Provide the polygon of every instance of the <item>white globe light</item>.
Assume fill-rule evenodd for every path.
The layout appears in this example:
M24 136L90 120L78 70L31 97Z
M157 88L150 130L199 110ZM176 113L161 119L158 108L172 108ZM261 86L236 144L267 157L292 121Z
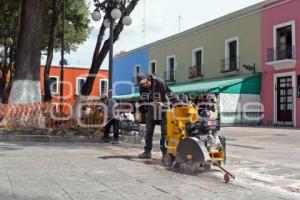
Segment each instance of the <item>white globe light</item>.
M122 14L120 10L121 9L116 8L112 10L111 13L111 17L116 20L121 18Z
M108 19L104 19L103 25L105 26L103 27L110 28L110 20Z
M92 19L95 21L99 21L101 19L101 15L100 11L96 10L91 14Z
M131 25L132 21L131 17L129 16L124 16L122 20L122 23L127 26Z

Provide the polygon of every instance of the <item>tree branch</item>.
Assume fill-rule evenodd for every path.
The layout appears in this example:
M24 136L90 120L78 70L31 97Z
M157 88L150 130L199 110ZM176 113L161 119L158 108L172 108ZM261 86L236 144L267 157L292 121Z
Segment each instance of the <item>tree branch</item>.
M109 37L104 43L100 51L101 42L99 45L97 40L97 42L94 53L93 61L91 67L89 71L89 75L86 80L81 90L81 93L86 96L90 94L92 90L93 84L96 76L109 50ZM123 30L124 29L124 25L122 23L122 17L119 21L114 30L114 43L118 39L120 34ZM132 11L133 11L137 4L140 0L132 0L127 7L126 6L125 13L126 15L130 15ZM99 32L98 38L98 40L101 32L102 34L101 30L104 25L102 23L102 25ZM100 37L101 41L102 41L105 29L104 28L102 37Z

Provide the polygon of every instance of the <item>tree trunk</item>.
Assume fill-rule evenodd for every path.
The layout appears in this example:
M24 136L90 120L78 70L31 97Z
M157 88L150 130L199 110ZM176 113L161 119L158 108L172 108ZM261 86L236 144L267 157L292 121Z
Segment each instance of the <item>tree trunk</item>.
M8 83L4 90L3 95L3 103L7 104L8 102L9 95L11 90L12 84L13 79L14 75L13 63L11 62L9 65L10 75Z
M6 104L8 103L8 100L10 92L12 85L12 81L14 76L14 72L12 71L14 71L13 66L14 68L14 53L15 55L14 50L15 50L14 46L11 46L10 48L9 55L9 59L10 61L8 65L8 69L6 73L6 76L7 78L8 71L10 75L9 77L9 81L7 82L6 78L5 81L6 83L4 88L3 89L3 93L2 102Z
M47 58L45 67L44 72L44 101L50 101L52 98L50 87L50 81L49 77L53 56L54 45L56 33L56 28L58 23L59 9L58 2L57 0L53 0L52 5L52 14L51 19L50 32L48 44L47 54Z
M43 29L42 23L43 19L43 12L44 0L23 0L22 2L20 30L18 39L16 57L15 69L15 73L13 82L9 98L9 103L16 104L36 103L41 101L40 74L41 45Z
M2 103L3 101L4 93L7 80L7 74L9 70L7 61L8 55L8 48L9 47L5 46L4 53L3 65L2 72L0 87L2 88L0 88Z
M88 96L91 93L95 78L109 50L109 39L106 40L103 45L101 49L100 51L100 49L103 38L103 37L105 30L103 23L102 25L99 32L99 33L95 49L92 63L91 67L89 71L89 74L83 86L81 91L82 95ZM123 30L124 26L122 23L122 19L120 19L114 30L114 42L118 39L120 34ZM125 14L130 15L132 11L133 11L139 0L132 0L126 8Z

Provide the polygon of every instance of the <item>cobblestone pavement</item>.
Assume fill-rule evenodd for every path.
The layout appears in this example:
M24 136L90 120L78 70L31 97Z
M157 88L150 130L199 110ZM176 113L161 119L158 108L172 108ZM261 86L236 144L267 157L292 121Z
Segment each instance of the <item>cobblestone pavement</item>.
M190 175L166 169L161 164L157 144L154 153L154 157L151 161L139 160L135 156L142 151L142 145L132 145L123 143L119 145L90 144L38 143L14 143L0 142L0 200L7 200L14 199L31 200L35 199L40 200L72 199L76 200L91 199L154 199L238 199L300 199L299 186L300 174L299 157L300 131L288 129L244 128L225 128L221 130L228 139L228 163L226 167L238 177L227 185L223 181L223 173L216 169L197 175Z

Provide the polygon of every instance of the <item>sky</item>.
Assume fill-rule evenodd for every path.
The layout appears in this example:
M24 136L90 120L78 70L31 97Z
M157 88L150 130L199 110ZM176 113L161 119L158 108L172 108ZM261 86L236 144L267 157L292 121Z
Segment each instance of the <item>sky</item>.
M264 0L184 0L140 0L140 1L135 9L131 14L133 22L130 26L125 27L124 31L121 33L120 38L114 45L114 53L117 53L121 51L128 51L178 33L194 27L217 18L238 10L263 1ZM94 49L98 33L102 20L98 22L91 21L92 30L86 42L79 46L76 51L65 55L65 58L68 62L70 66L90 68ZM60 53L58 52L54 54L52 65L59 65ZM93 0L86 0L90 7L91 14L95 8L93 4ZM108 66L107 58L101 67L101 69L107 69ZM108 38L109 30L106 30L105 36L106 40ZM45 64L45 56L43 56L41 64Z

